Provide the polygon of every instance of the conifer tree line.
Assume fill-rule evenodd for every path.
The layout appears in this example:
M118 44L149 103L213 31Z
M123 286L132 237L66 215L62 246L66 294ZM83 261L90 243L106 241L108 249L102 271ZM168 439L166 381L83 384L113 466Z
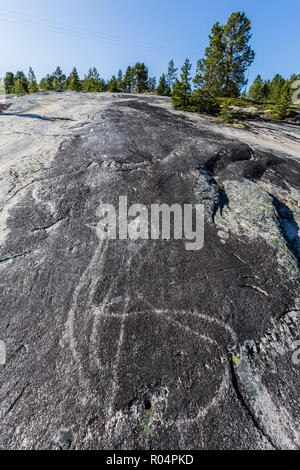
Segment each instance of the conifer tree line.
M35 74L30 66L27 77L23 71L18 71L15 75L11 72L7 72L4 81L6 93L11 94L11 93L19 95L41 91L67 90L89 92L102 92L106 91L113 92L143 93L148 92L156 92L156 81L155 77L149 77L147 66L143 63L138 62L133 67L128 66L124 75L120 69L116 77L114 74L111 79L106 82L100 75L95 67L90 69L81 81L75 66L68 77L63 72L61 68L57 67L55 71L40 80L38 84Z
M41 91L62 90L69 90L87 92L155 93L162 96L171 96L173 103L177 109L215 114L220 114L220 99L232 99L241 97L259 104L272 103L278 118L285 118L291 102L293 80L300 79L300 75L293 74L288 81L278 74L271 80L263 80L259 74L246 95L245 88L247 84L247 72L254 60L255 55L249 44L251 37L251 21L242 12L234 12L229 18L226 24L222 26L218 21L214 24L209 35L209 43L205 51L204 57L198 61L195 76L191 76L192 65L187 58L179 71L172 59L169 63L167 70L160 78L157 85L156 78L149 76L148 68L144 62L138 62L133 66L128 66L124 74L121 69L108 82L102 78L96 68L90 68L87 74L81 80L75 66L68 77L63 72L59 66L53 73L41 79L38 83L34 72L30 66L27 77L23 71L18 71L15 75L11 72L7 72L4 81L6 93L13 93L19 95Z

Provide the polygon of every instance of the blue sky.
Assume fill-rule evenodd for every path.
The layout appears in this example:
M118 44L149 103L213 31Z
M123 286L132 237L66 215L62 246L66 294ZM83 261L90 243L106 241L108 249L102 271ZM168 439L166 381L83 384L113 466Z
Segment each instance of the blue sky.
M1 43L0 66L0 78L7 71L27 70L31 65L39 78L53 71L59 64L67 74L75 64L81 76L85 74L90 66L96 66L101 75L106 79L117 73L119 68L125 69L129 65L142 60L148 65L150 74L158 77L166 70L169 59L173 58L177 66L182 64L188 56L195 66L198 59L203 56L211 26L217 21L224 23L233 11L243 10L251 20L253 28L252 46L256 53L255 62L250 71L250 82L259 73L266 78L272 78L277 72L288 78L293 72L300 73L300 0L252 0L246 1L226 0L149 0L145 3L141 0L25 0L16 0L10 3L0 0L0 33Z

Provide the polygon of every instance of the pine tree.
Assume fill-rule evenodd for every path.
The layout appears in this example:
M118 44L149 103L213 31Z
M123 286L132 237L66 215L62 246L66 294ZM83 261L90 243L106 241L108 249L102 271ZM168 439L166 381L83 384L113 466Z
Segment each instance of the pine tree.
M90 68L87 75L85 76L83 81L82 82L82 90L88 92L98 92L103 91L103 87L100 76L96 68L94 67L95 68Z
M14 85L14 93L18 95L23 95L27 93L27 92L22 81L20 79L16 79Z
M230 99L229 100L228 98L223 101L221 109L219 113L219 117L224 121L228 123L232 123L234 120L233 112L232 111L232 107Z
M174 61L173 59L169 61L168 67L167 82L168 90L168 94L170 94L173 86L174 81L175 81L178 68L175 68Z
M218 22L213 25L209 38L209 45L205 51L205 58L198 61L197 65L196 74L194 81L196 88L204 88L209 90L216 95L221 95L224 86L225 78L225 48L226 46L224 36L224 28Z
M165 77L165 75L164 73L161 77L157 88L156 91L157 94L163 96L167 96L169 91L169 89L167 81Z
M148 91L152 93L155 93L156 89L156 77L149 77L148 84Z
M23 71L18 71L15 76L14 79L14 85L13 92L16 94L21 95L29 93L29 84L27 79Z
M290 82L292 83L297 80L300 80L300 74L297 74L293 73L290 78Z
M224 52L225 69L225 73L224 96L233 97L239 96L241 88L246 84L246 79L245 75L248 68L253 62L255 55L249 44L249 42L252 36L251 31L251 21L246 17L244 13L236 12L230 16L227 23L224 27L225 53Z
M276 74L271 82L270 87L270 91L269 98L270 102L275 103L277 103L279 99L281 94L281 90L284 84L285 84L285 80L280 74Z
M286 118L288 114L289 108L291 106L292 100L292 91L290 82L287 79L283 85L280 92L280 95L277 100L273 109L274 115L275 118L281 120Z
M13 93L14 85L14 74L11 72L7 72L4 79L5 93L9 94Z
M81 90L82 89L82 85L77 71L76 67L74 67L70 75L67 80L67 88L68 90L77 91L77 92Z
M144 93L148 88L148 69L144 63L137 62L135 65L132 72L134 86L134 90L138 93Z
M191 80L190 73L192 65L187 58L184 64L181 69L181 74L180 76L181 80L176 79L175 83L173 87L172 96L172 102L176 108L186 110L190 107L191 90L191 86L190 82Z
M252 85L249 90L248 97L249 99L258 103L262 103L263 101L263 85L264 83L260 75L258 75L255 79Z
M205 54L205 58L199 61L197 65L197 71L194 82L197 87L209 89L212 93L229 97L238 97L242 88L246 83L246 70L250 66L254 59L254 53L249 45L251 37L251 23L244 13L239 12L235 12L229 18L225 26L215 23L209 36L209 45L206 49Z
M121 69L119 69L117 77L118 87L118 91L122 91L123 87L123 74Z
M55 89L54 86L54 76L52 75L47 74L46 77L42 78L40 82L40 86L43 90L44 91L51 91Z
M63 90L65 87L66 81L66 77L63 73L61 68L58 66L53 74L53 88L56 90Z
M108 91L113 93L117 93L119 90L118 85L118 81L115 75L114 74L108 84Z
M39 89L37 83L36 77L32 68L31 66L29 69L28 77L29 87L29 93L35 93L39 91Z
M131 93L133 88L133 70L131 66L128 66L124 76L122 86L122 90L125 92Z
M99 90L100 92L104 92L107 91L107 85L104 79L102 78L100 78L99 83Z
M203 113L213 115L217 115L220 111L220 107L213 93L207 89L197 89L191 96L191 110L199 113Z
M268 102L270 93L270 80L264 80L262 88L262 102L264 103Z

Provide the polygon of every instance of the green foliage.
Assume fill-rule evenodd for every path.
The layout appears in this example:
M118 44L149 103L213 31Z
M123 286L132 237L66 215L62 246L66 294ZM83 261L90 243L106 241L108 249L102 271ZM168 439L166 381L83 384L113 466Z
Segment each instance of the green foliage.
M6 94L10 94L14 92L14 74L11 72L7 72L4 79L5 92Z
M268 105L259 104L259 105L255 102L251 100L244 98L235 98L217 97L216 99L221 106L227 103L231 106L242 107L244 108L256 106L260 109L262 110L264 109L268 109Z
M133 78L133 71L131 66L128 66L125 73L123 80L122 87L122 89L124 92L131 93L133 90L134 83Z
M252 36L251 31L251 22L245 15L245 13L235 12L230 17L227 23L224 27L225 53L224 54L225 76L225 82L223 91L224 95L229 97L234 96L238 97L241 89L247 82L245 75L248 68L253 62L255 55L249 44L249 42Z
M118 89L120 91L122 91L123 78L123 74L121 69L119 69L117 77Z
M259 74L254 81L252 85L249 90L248 97L251 100L257 103L265 103L270 100L271 82L268 80L263 80Z
M54 79L53 75L51 75L47 74L46 77L42 78L40 82L40 87L41 87L43 91L50 91L55 89L54 86Z
M65 88L66 82L66 77L63 73L61 68L58 66L53 74L53 89L56 90L62 90Z
M291 102L291 84L296 80L300 80L300 75L294 74L287 80L277 74L272 81L264 80L259 74L250 88L247 101L246 91L242 94L243 99L239 98L241 91L246 83L246 72L254 59L254 53L249 44L251 37L251 22L243 12L238 11L231 14L226 24L222 26L218 21L214 24L209 35L209 43L203 58L197 62L196 74L193 80L194 91L191 86L191 64L187 58L181 69L180 78L177 77L177 70L173 59L169 61L168 71L161 76L156 88L156 77L149 77L147 67L144 62L137 62L133 67L128 66L124 75L121 70L106 83L100 76L96 68L91 68L81 81L75 66L67 80L61 68L57 67L54 73L41 79L39 86L32 68L29 69L28 80L23 72L19 72L15 75L11 72L7 72L4 81L6 93L14 93L19 94L34 93L41 89L45 91L66 89L75 91L96 92L102 92L107 90L111 92L138 93L154 92L162 96L170 96L175 108L185 110L214 115L218 115L227 122L233 122L233 112L230 106L240 106L244 107L256 105L260 109L266 109L266 103L270 102L274 104L273 114L278 119L284 119L288 115Z
M38 85L36 79L36 77L32 68L30 66L28 75L29 89L29 93L35 93L39 91Z
M246 83L246 70L250 66L254 59L254 53L249 45L251 37L251 23L244 13L236 12L230 16L225 26L221 25L218 22L213 25L209 39L209 45L205 51L205 57L198 61L196 74L194 81L196 87L208 89L217 96L238 97L242 88Z
M118 81L115 75L114 74L108 84L108 91L114 93L118 92L119 90L119 86Z
M14 90L13 92L18 95L24 95L28 93L27 89L26 89L22 80L18 79L14 81Z
M219 113L219 117L224 121L228 123L232 123L234 120L233 114L231 108L231 104L229 99L227 99L223 101L223 104Z
M191 87L190 80L191 82L190 72L192 65L187 58L184 64L181 69L181 74L180 76L181 80L176 79L175 83L173 87L172 96L172 102L176 108L185 110L189 109L191 102Z
M281 90L285 82L285 80L281 75L277 74L273 79L270 84L269 101L272 103L277 103L279 99L281 94Z
M154 93L155 93L156 89L156 77L149 77L148 84L148 91Z
M265 103L269 101L270 93L270 80L264 80L262 88L262 102Z
M195 112L208 114L212 115L216 115L220 113L220 106L218 102L210 90L204 89L197 89L191 96L191 105L190 109Z
M300 80L300 74L297 74L293 73L290 78L290 82L292 83L297 80Z
M280 120L285 119L288 115L290 105L291 107L292 101L292 91L290 82L287 80L283 85L281 88L280 94L277 100L273 109L273 114L275 118Z
M96 68L94 67L95 68L90 68L87 75L85 75L84 79L82 82L82 90L88 92L99 92L103 91L103 80L101 79L99 74Z
M40 82L40 87L45 91L58 90L62 90L66 88L66 77L63 73L61 68L58 66L52 75L48 74L47 73L46 77L42 78Z
M157 88L156 91L157 94L163 96L168 96L169 92L169 89L165 75L164 73L161 77Z
M257 103L265 103L269 102L275 104L277 104L280 98L282 89L286 82L293 83L290 81L295 79L296 75L292 76L290 80L285 80L281 75L276 74L272 81L268 80L262 80L260 75L257 76L249 90L248 97L251 101L252 100Z
M264 83L260 75L258 75L254 81L251 87L250 87L248 95L249 99L250 99L256 102L261 103L263 102L263 85Z
M167 79L168 95L172 94L171 93L171 92L174 82L176 78L176 73L177 75L178 68L176 68L174 64L174 60L173 59L169 62L168 67Z
M134 91L137 93L143 93L147 91L148 91L148 69L144 63L137 62L132 70L132 78Z
M233 355L232 358L232 360L235 366L238 366L240 363L240 359L235 355Z
M150 438L153 437L154 433L154 431L152 427L149 426L151 425L145 425L143 431L145 436Z
M225 51L224 28L218 22L213 25L209 38L209 45L205 51L205 58L198 61L197 65L196 74L194 81L196 88L202 88L208 89L213 93L217 95L221 95L225 80L225 64L224 59Z
M66 87L68 90L77 91L81 91L82 87L82 85L77 71L76 67L74 67L71 73L66 82Z
M15 76L14 78L14 82L13 93L17 94L18 95L23 95L29 93L29 83L23 71L18 71Z

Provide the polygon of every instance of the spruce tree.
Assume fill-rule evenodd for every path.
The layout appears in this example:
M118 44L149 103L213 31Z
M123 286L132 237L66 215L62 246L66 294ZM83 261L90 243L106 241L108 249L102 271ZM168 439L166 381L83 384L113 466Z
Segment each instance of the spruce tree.
M168 90L168 94L170 94L173 86L174 81L175 81L178 68L175 68L174 61L175 60L171 59L168 65L167 82Z
M276 74L271 82L270 87L270 91L269 98L270 102L275 103L277 103L279 99L281 94L281 90L284 84L285 84L285 80L280 74Z
M19 94L21 95L29 93L29 83L23 71L18 71L15 76L14 79L14 86L13 91L15 94Z
M234 122L234 116L232 111L232 107L230 98L228 98L223 101L220 112L219 113L219 117L224 121L228 123L230 123Z
M103 87L102 85L100 76L96 68L94 67L95 68L90 68L87 75L85 75L84 79L82 82L82 90L88 92L98 92L103 91Z
M263 87L264 83L260 75L258 75L255 79L252 85L249 90L248 97L249 99L258 103L262 103L264 98Z
M273 109L274 117L281 120L286 118L288 115L289 107L291 106L292 102L292 91L290 82L287 79L283 85L281 89L280 94L277 100Z
M63 73L61 68L58 66L53 74L53 88L56 90L63 90L65 87L66 81L66 77Z
M144 63L137 62L135 65L132 72L134 87L135 92L140 93L144 93L148 88L148 69Z
M14 85L14 74L11 72L7 72L4 79L5 92L6 94L10 94L13 93Z
M24 89L24 85L20 79L16 79L14 85L14 93L18 95L25 95L27 92L25 88Z
M158 86L156 90L156 93L159 95L164 96L168 96L169 89L167 81L165 77L165 74L163 74L160 78Z
M201 88L203 89L197 89L191 96L191 110L199 113L203 113L213 115L217 115L220 111L220 107L217 100L214 95L210 90Z
M190 107L191 91L191 86L190 82L191 80L190 73L192 65L187 58L181 69L181 74L180 76L181 80L176 79L175 83L173 87L172 96L172 102L176 108L186 110Z
M155 93L156 89L156 77L149 77L148 84L148 91L152 93Z
M117 77L118 87L118 91L123 91L123 74L121 69L119 69Z
M118 81L115 75L114 74L108 84L108 91L114 93L118 92L119 90L118 85Z
M107 85L104 79L102 78L100 78L99 83L99 90L100 92L104 92L107 91Z
M36 77L32 68L31 66L29 69L28 77L29 87L29 93L35 93L39 91L39 89L37 83Z
M42 78L40 82L40 86L43 90L44 91L51 91L55 89L54 86L54 76L52 75L47 74L46 77Z
M131 93L133 88L133 70L131 66L128 66L125 73L123 80L122 86L122 90L125 92Z
M264 80L262 88L262 102L265 103L269 101L270 89L270 80Z
M70 75L67 80L67 88L68 90L77 91L77 92L81 90L82 89L82 85L77 71L76 67L74 67Z

